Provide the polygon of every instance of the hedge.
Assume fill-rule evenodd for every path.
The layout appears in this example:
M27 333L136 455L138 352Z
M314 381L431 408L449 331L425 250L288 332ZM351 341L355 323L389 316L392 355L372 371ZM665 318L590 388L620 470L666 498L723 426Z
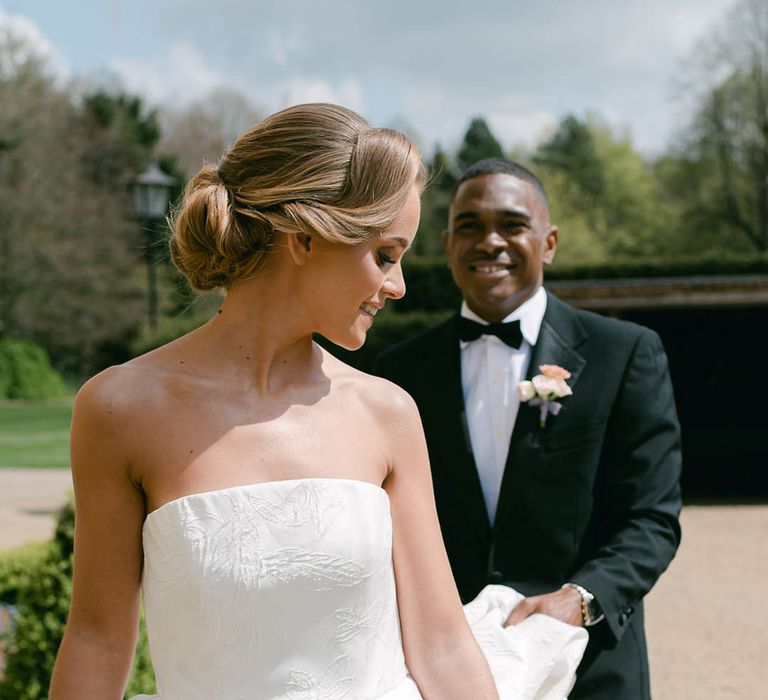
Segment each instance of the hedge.
M50 680L57 652L63 635L71 597L72 555L74 540L74 509L71 502L65 505L58 517L56 531L52 541L23 547L0 555L0 603L14 606L16 611L12 628L3 641L6 652L6 664L4 677L0 683L0 700L40 700L47 697ZM126 695L155 692L154 678L150 664L145 625L142 619L135 660Z
M51 366L47 353L40 347L29 341L6 339L0 341L0 398L21 399L38 399L59 397L66 394L66 388L62 378Z
M686 257L628 258L618 258L608 262L562 266L555 264L547 270L546 277L552 280L605 279L705 276L720 275L741 275L768 274L768 254L755 253L750 255L718 253L709 253Z
M700 256L647 259L615 259L608 262L567 266L555 264L545 269L545 281L564 280L612 279L648 277L678 277L708 275L768 275L768 254L740 255L709 254ZM404 274L407 291L404 298L393 303L395 312L434 311L449 309L457 310L461 302L461 296L453 281L445 257L417 257L413 256L404 263Z
M349 364L365 371L371 370L375 356L387 347L407 338L412 337L437 324L459 309L462 297L453 280L445 257L414 256L406 257L404 272L407 291L404 298L387 304L386 310L378 315L363 348L355 352L346 351L319 337L318 341L335 355ZM643 259L615 259L608 263L582 264L571 266L554 265L545 269L545 281L631 278L731 274L768 274L768 254L742 255L725 255L721 254L671 258ZM221 296L202 295L197 303L194 313L165 321L155 333L143 337L132 346L132 354L137 355L158 347L203 324L221 302Z

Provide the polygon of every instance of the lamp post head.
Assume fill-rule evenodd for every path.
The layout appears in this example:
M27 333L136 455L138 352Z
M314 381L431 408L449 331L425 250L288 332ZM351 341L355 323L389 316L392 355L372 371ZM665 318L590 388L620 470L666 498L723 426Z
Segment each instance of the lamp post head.
M132 182L134 205L138 216L144 220L162 219L166 213L170 197L170 192L176 183L175 179L162 171L157 162L153 159L149 163L144 171Z

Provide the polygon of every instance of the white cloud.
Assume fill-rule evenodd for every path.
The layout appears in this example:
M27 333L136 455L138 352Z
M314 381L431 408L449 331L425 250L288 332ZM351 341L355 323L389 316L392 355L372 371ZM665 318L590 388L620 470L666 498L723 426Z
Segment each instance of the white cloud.
M558 119L556 114L534 95L513 92L501 95L479 96L446 89L434 84L412 88L406 95L404 113L417 124L427 123L433 127L429 132L432 141L439 141L444 148L453 149L459 144L471 119L481 115L486 118L493 133L500 141L505 150L518 146L530 147L539 142L544 135L556 125Z
M654 26L659 38L659 43L665 43L671 46L677 56L683 57L694 48L697 43L721 26L728 13L736 3L732 0L700 0L695 3L665 3L664 14L659 16Z
M334 81L322 77L300 76L260 83L233 73L223 73L212 68L203 55L189 43L177 43L172 45L167 54L159 63L114 58L109 65L126 89L141 95L154 105L182 106L207 96L221 87L232 89L249 98L253 103L271 111L293 104L308 102L332 102L341 104L358 111L362 111L364 104L363 88L359 80L351 76Z
M276 82L266 87L265 92L271 95L270 103L279 107L308 102L326 102L337 103L356 111L364 111L364 105L363 89L359 80L349 77L335 83L323 78L296 77L283 82Z
M180 42L171 45L167 55L157 65L151 62L126 59L114 59L109 62L109 68L113 71L128 90L142 95L149 101L156 104L168 104L189 103L206 95L219 86L241 88L230 76L215 71L207 65L203 56L190 44Z
M299 50L304 44L297 33L285 33L272 30L269 34L266 41L266 57L273 63L279 66L286 66L293 55L299 52Z
M542 109L526 112L511 112L499 111L492 114L488 121L492 130L505 148L520 146L530 148L541 142L557 125L557 118L549 111Z
M70 74L69 68L61 55L42 33L34 22L26 16L16 13L8 13L0 4L0 36L4 39L8 37L14 37L20 40L22 44L13 55L4 51L0 56L0 74L7 73L13 65L25 60L31 56L43 61L52 76L61 81L66 80Z
M578 3L547 0L532 3L486 0L482 3L394 0L389 3L351 3L347 0L292 0L286 3L246 3L241 0L132 1L115 21L113 3L83 0L88 9L52 34L80 73L92 74L109 65L127 87L156 104L183 105L206 96L216 87L234 88L266 112L300 101L336 101L361 111L376 124L402 114L430 145L439 140L446 149L456 146L472 116L483 114L505 146L530 145L567 113L598 112L611 123L629 127L638 147L650 154L664 149L676 127L690 119L690 107L681 103L679 77L684 74L682 61L738 0L652 0L618 3L607 0L582 0ZM35 0L25 12L45 28L49 9L61 0ZM42 50L51 51L50 43L32 26ZM10 16L0 9L0 24ZM158 47L172 47L158 57ZM107 34L114 42L98 41Z

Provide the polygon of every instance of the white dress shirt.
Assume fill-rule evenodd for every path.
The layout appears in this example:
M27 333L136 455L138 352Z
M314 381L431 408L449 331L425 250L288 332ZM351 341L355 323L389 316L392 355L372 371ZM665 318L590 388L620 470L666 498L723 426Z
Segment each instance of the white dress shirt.
M460 341L462 385L465 409L472 449L480 480L490 523L493 525L510 441L520 402L516 390L517 384L525 378L531 355L531 350L537 341L547 302L546 292L541 286L534 295L503 320L503 322L519 320L523 339L520 349L512 348L495 336L483 335L475 341L466 342ZM485 325L489 323L476 314L463 302L461 316Z

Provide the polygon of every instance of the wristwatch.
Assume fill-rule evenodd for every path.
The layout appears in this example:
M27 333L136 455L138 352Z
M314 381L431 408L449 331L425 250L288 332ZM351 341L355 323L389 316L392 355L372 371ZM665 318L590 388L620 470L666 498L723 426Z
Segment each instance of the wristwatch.
M581 585L571 582L563 584L562 588L572 588L576 590L581 597L582 626L587 627L592 625L599 621L602 617L602 611L593 594Z

